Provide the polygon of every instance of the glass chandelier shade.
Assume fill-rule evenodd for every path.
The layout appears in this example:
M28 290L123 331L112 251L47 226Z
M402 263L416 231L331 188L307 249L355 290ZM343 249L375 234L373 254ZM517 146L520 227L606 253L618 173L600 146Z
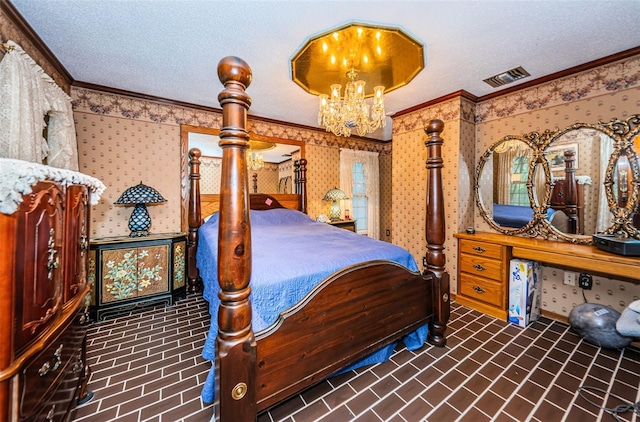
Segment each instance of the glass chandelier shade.
M167 202L158 191L140 182L138 185L129 188L124 191L120 197L114 204L127 205L135 205L134 209L129 220L128 226L131 231L128 237L144 237L149 235L149 230L151 223L151 219L146 208L146 204L153 204Z
M265 151L273 149L276 147L276 143L255 139L251 139L249 142L249 148L246 153L246 158L247 168L251 171L255 171L259 170L263 168L265 163L263 154L258 151Z
M263 155L251 149L247 151L246 159L247 163L247 168L252 171L256 171L262 169L264 166L264 160Z
M345 193L341 190L336 187L327 192L322 200L331 200L332 204L330 208L329 216L332 221L339 220L341 215L341 210L339 205L337 201L349 199Z
M371 106L365 101L365 81L357 80L357 72L353 68L346 73L349 80L345 87L344 97L341 97L341 84L331 84L331 95L323 94L319 96L319 104L318 123L336 135L350 137L353 129L357 130L358 135L363 136L376 130L386 125L384 102L384 86L374 86L373 102Z

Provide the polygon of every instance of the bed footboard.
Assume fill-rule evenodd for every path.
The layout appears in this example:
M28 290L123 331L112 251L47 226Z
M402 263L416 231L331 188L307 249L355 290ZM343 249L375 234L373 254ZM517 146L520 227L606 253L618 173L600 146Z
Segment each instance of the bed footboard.
M332 275L317 286L296 306L282 313L276 323L257 335L257 359L256 396L258 412L315 383L423 326L432 320L431 292L435 280L388 261L371 261L366 263L349 267Z

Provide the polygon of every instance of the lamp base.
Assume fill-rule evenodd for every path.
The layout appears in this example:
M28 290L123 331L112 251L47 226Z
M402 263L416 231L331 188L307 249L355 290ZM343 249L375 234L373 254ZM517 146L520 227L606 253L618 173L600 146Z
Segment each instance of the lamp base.
M137 203L130 217L129 221L128 226L131 231L129 237L145 237L149 235L148 230L151 224L151 219L146 208L145 204Z
M341 220L340 215L341 217L341 210L339 205L337 201L333 200L330 210L329 216L331 221L334 221Z

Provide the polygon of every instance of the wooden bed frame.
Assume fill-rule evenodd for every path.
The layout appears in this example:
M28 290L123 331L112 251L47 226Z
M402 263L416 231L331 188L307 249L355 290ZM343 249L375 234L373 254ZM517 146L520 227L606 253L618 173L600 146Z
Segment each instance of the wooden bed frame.
M550 205L551 208L564 212L568 218L568 226L566 232L570 234L584 234L583 197L583 187L577 183L575 176L575 151L564 151L565 167L565 176L564 180L557 180L554 182Z
M220 284L215 367L216 382L215 397L215 419L233 422L255 420L258 413L357 361L424 325L429 324L428 342L442 347L446 344L445 332L450 310L449 295L449 277L445 269L444 243L445 236L441 146L444 140L439 136L444 127L442 121L432 120L425 130L428 136L426 223L427 252L422 261L426 268L423 274L409 271L403 267L386 261L372 261L348 267L330 276L319 284L298 304L281 314L276 323L256 335L252 331L250 298L251 248L250 205L268 204L268 208L280 206L275 199L279 195L250 195L245 156L249 139L246 127L246 116L251 100L245 92L253 76L247 63L236 57L226 57L218 64L218 75L225 88L219 95L223 116L219 142L223 150L219 225L218 280ZM198 276L195 259L199 228L202 222L199 182L199 151L192 150L190 176L188 278L193 289L198 289ZM298 202L298 209L305 210L303 199Z

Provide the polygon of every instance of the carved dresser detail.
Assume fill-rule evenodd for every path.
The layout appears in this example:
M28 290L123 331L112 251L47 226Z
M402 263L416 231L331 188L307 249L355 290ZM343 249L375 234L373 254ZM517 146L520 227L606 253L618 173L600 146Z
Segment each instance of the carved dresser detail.
M37 176L16 174L16 160L1 159L0 164L3 180L13 182L14 186L3 185L4 192L13 193L0 197L0 238L2 242L0 258L0 404L0 421L63 421L70 420L77 403L92 396L84 389L90 372L85 360L89 284L87 278L90 203L96 202L104 187L98 180L78 173L59 169L51 170L57 182L47 180L48 167L30 163L22 168L36 169ZM35 179L35 184L23 183Z

